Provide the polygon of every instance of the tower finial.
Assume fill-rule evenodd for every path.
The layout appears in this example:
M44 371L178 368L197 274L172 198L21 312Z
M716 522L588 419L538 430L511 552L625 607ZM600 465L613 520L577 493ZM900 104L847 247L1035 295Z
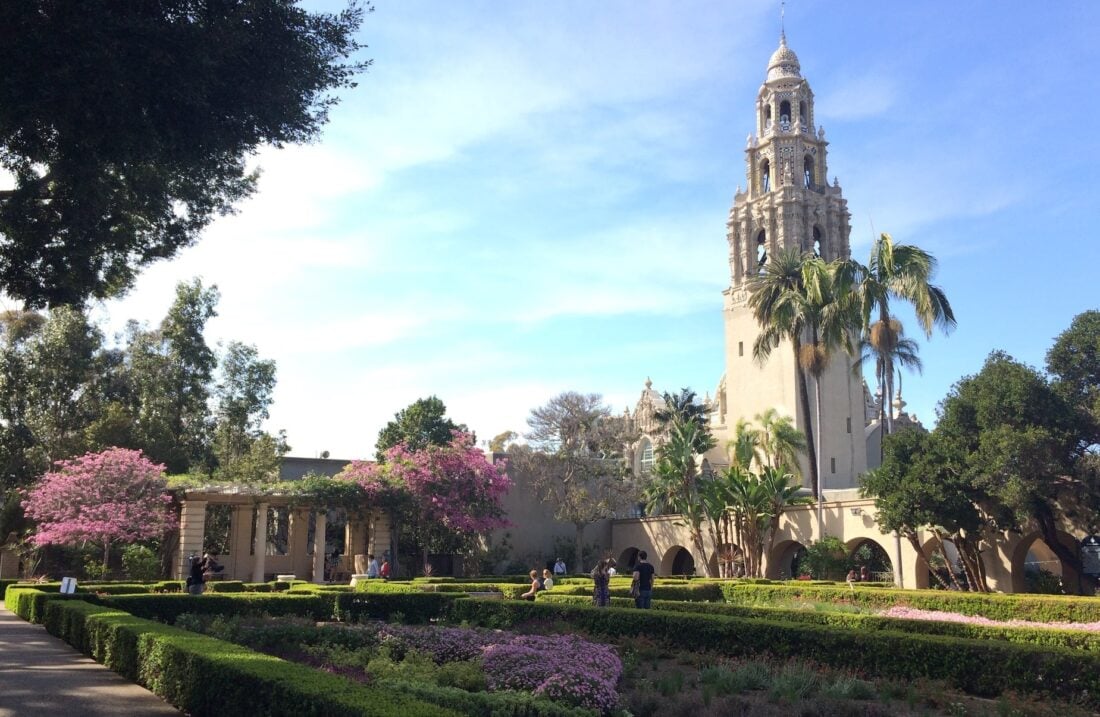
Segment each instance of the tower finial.
M781 46L786 46L785 29L785 0L781 0L781 31L780 42Z

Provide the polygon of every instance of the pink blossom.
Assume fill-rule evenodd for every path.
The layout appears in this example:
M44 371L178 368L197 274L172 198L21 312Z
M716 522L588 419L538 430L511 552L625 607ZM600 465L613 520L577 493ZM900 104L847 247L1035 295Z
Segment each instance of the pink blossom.
M130 542L158 536L175 525L175 517L168 510L171 500L163 476L164 466L152 463L139 451L120 448L110 448L99 453L89 453L81 457L57 462L55 470L42 476L34 487L27 492L23 505L27 516L37 522L37 529L31 540L39 545L76 543L88 540L108 546L113 542Z
M969 624L994 627L1010 627L1060 629L1066 629L1093 632L1100 632L1100 622L1083 623L1053 622L1048 623L1016 619L1010 620L995 620L980 616L973 616L950 612L923 610L901 606L894 606L878 614L884 617L905 619L939 621Z

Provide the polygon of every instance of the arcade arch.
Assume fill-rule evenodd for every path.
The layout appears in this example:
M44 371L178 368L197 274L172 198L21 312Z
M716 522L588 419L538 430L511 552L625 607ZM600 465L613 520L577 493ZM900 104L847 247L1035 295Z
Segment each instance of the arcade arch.
M1046 543L1037 531L1022 537L1013 550L1010 569L1013 592L1029 592L1028 572L1036 577L1042 569L1061 578L1063 585L1068 586L1067 593L1077 592L1076 586L1080 578L1079 574L1068 564L1059 558L1050 545ZM1058 530L1057 536L1060 543L1067 548L1079 554L1080 546L1077 538Z
M662 559L660 569L660 574L665 576L684 575L695 575L695 560L691 553L685 547L678 545L674 545L667 551Z
M785 540L777 543L773 548L768 559L765 578L774 579L791 579L797 577L794 573L793 566L796 560L805 551L805 547L799 542L791 540Z

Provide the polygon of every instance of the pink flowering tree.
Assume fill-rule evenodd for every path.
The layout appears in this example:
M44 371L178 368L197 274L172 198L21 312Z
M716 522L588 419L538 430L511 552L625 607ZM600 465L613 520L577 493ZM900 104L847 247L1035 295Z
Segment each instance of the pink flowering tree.
M370 502L389 506L400 536L412 541L423 556L426 565L428 551L451 552L467 548L477 536L493 529L508 526L500 501L512 486L503 461L492 462L476 446L471 434L454 430L451 441L444 446L431 445L412 451L403 442L385 451L385 463L354 462L345 472L345 476L354 476Z
M176 525L176 518L169 508L171 502L163 476L164 466L152 462L139 451L120 448L110 448L98 453L89 453L81 457L57 462L54 470L44 474L33 488L27 491L23 505L26 515L36 522L37 528L31 539L37 545L91 543L102 545L106 568L112 544L133 542L159 536Z

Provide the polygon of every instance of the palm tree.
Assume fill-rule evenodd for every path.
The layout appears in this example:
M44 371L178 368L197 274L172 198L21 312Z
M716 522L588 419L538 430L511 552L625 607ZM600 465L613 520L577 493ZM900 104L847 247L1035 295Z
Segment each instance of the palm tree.
M915 341L904 336L904 329L900 321L892 317L888 321L894 339L874 343L868 335L861 338L859 348L859 355L853 365L853 373L861 375L864 365L874 362L876 381L882 390L889 386L892 393L893 377L887 375L892 366L898 373L898 380L900 386L900 369L904 368L922 372L923 366L918 354L919 347ZM885 428L887 424L887 415L893 415L887 409L886 390L883 390L879 408L880 425Z
M710 568L702 532L703 524L707 517L700 493L701 478L696 463L696 457L717 445L715 439L695 421L676 417L669 424L669 440L658 448L658 459L655 469L654 489L648 493L651 499L656 498L667 502L669 508L680 514L689 531L691 539L704 568L705 574L710 578Z
M900 339L899 325L890 312L890 299L899 299L913 305L917 318L926 336L930 337L934 327L938 326L947 333L956 325L953 311L942 289L930 283L936 268L936 260L927 252L915 246L895 243L889 234L883 233L872 247L868 266L857 268L859 278L853 288L860 307L864 334L884 363L879 372L880 386L886 406L885 433L891 433L893 428L891 406L894 398L893 391L895 349Z
M772 351L784 340L789 340L798 367L798 390L801 410L806 420L807 450L812 490L815 496L819 496L819 477L816 446L813 439L815 429L810 423L810 407L807 374L801 363L803 338L812 320L805 296L804 278L802 268L803 258L794 248L781 250L765 265L764 272L752 280L748 304L762 330L753 344L753 358L761 366L767 361Z
M743 418L739 418L734 429L734 437L727 441L726 447L731 466L751 470L754 463L760 464L766 459L767 451L764 432L755 428ZM774 409L768 409L774 414ZM760 420L759 414L756 420Z
M755 279L750 288L749 304L762 331L753 345L754 359L761 364L766 362L772 350L784 340L790 341L799 370L798 379L801 408L806 419L807 448L813 493L819 504L818 519L822 520L820 474L821 377L828 365L833 350L839 346L851 351L849 332L854 326L853 304L848 289L851 274L841 271L841 264L828 264L812 254L800 254L795 248L781 250L774 260L765 265L765 271ZM817 420L811 422L807 376L814 376L817 402Z
M791 417L780 415L775 408L769 408L754 418L761 425L760 437L761 451L764 457L763 465L784 469L796 475L800 472L798 456L807 450L806 436L795 426Z

